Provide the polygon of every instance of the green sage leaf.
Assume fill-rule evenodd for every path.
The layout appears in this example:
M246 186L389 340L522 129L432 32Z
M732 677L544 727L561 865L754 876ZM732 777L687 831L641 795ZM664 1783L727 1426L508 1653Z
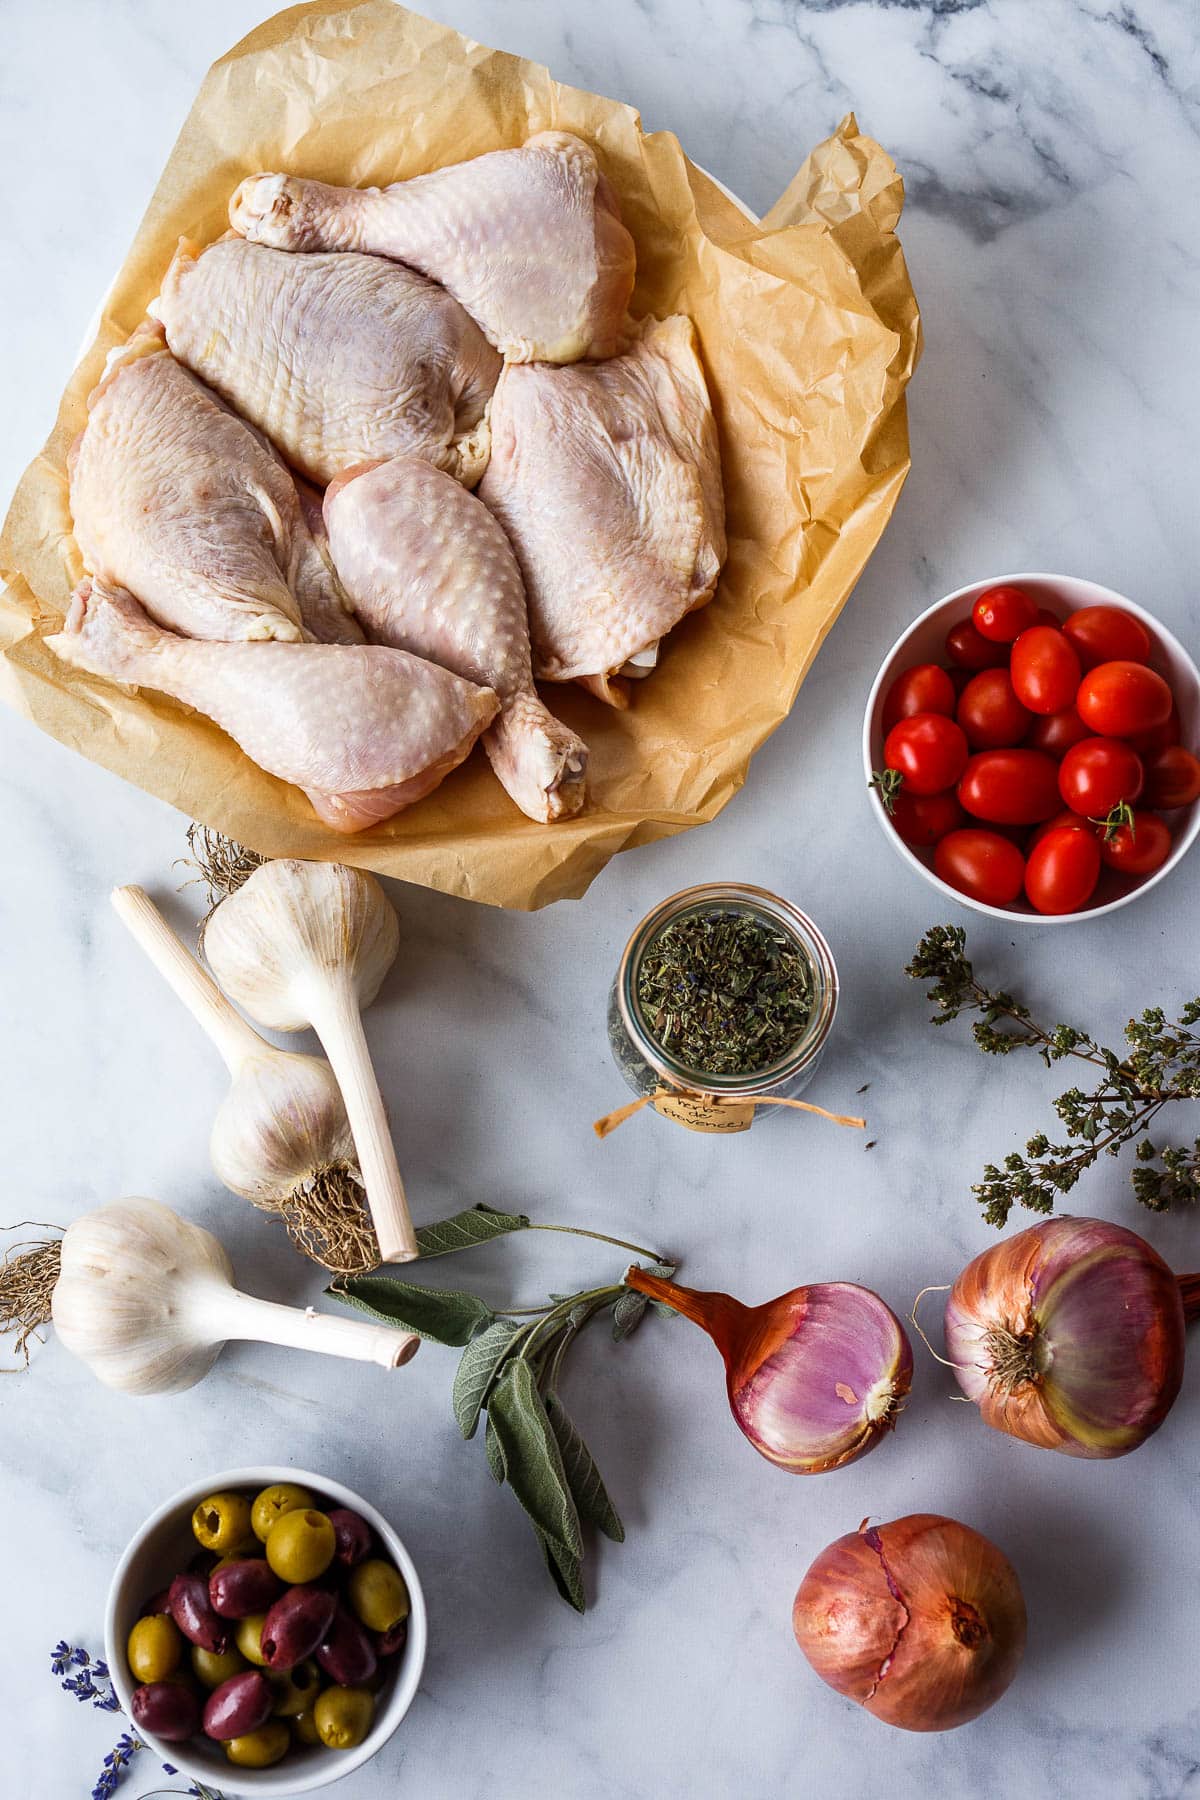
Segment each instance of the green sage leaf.
M613 1304L612 1313L614 1342L620 1342L632 1335L644 1318L649 1302L648 1297L631 1288L625 1288ZM676 1265L656 1262L635 1267L645 1266L648 1273L670 1281L678 1270ZM670 1314L672 1309L663 1307L661 1303L654 1302L656 1310Z
M547 1568L561 1597L581 1615L586 1611L586 1600L582 1578L582 1560L580 1556L569 1552L555 1544L540 1531L536 1532Z
M529 1364L518 1357L510 1361L493 1389L488 1406L489 1423L494 1426L503 1456L506 1479L534 1525L556 1545L576 1555L582 1554L582 1538L579 1517L566 1476L558 1444Z
M594 1526L614 1542L623 1542L625 1537L623 1524L608 1494L595 1461L556 1393L545 1396L545 1408L558 1445L568 1483L581 1519Z
M465 1346L481 1328L492 1325L495 1315L483 1300L469 1293L434 1289L375 1274L344 1278L325 1291L335 1297L377 1318L415 1332L423 1338L449 1346Z
M505 1471L504 1456L496 1430L489 1415L487 1419L485 1434L485 1452L489 1470L497 1484L503 1485L505 1480Z
M488 1242L496 1238L528 1227L530 1223L528 1216L511 1214L480 1204L443 1220L416 1228L421 1260L425 1260Z
M464 1439L472 1439L489 1390L520 1328L510 1319L498 1319L466 1345L455 1376L452 1391L452 1403L456 1419Z

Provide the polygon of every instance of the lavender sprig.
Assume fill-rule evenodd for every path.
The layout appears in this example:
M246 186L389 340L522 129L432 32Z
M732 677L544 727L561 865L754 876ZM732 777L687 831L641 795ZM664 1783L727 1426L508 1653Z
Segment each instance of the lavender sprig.
M85 1648L71 1646L61 1639L50 1653L50 1671L60 1679L60 1686L82 1703L90 1703L98 1710L113 1713L121 1710L107 1663L103 1658L92 1658ZM110 1800L127 1775L134 1756L149 1747L137 1733L126 1731L106 1758L92 1791L92 1800ZM219 1791L193 1781L186 1791L191 1800L225 1800ZM168 1777L178 1775L177 1767L165 1762L161 1765Z

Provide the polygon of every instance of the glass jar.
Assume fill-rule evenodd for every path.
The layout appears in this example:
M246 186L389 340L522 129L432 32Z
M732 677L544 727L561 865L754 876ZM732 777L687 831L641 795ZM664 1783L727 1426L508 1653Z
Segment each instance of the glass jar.
M650 1098L656 1112L694 1130L724 1133L748 1129L754 1121L787 1109L755 1105L756 1098L795 1098L808 1084L817 1068L836 1013L838 990L837 970L829 946L813 921L793 905L762 889L745 884L715 883L689 888L666 899L642 920L625 948L608 1000L608 1030L611 1053L627 1084L641 1098ZM700 1072L675 1059L654 1037L638 999L638 976L642 958L658 934L669 924L688 916L716 912L752 917L783 931L802 955L810 971L813 1001L811 1013L795 1042L774 1063L748 1074L723 1075Z

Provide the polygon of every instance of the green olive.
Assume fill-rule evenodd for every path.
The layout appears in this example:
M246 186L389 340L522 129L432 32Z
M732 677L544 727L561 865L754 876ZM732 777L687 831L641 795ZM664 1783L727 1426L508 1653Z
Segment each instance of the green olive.
M253 1768L267 1768L280 1761L290 1747L291 1736L287 1726L282 1720L272 1719L259 1729L225 1742L224 1749L229 1761L240 1767Z
M148 1684L164 1680L173 1674L180 1665L185 1641L171 1617L161 1614L140 1618L131 1629L127 1642L126 1657L130 1671L138 1684Z
M276 1678L274 1684L277 1696L273 1711L276 1716L293 1718L311 1709L320 1690L321 1676L316 1664L310 1659L295 1666L287 1675Z
M194 1674L206 1688L215 1689L225 1681L246 1670L249 1665L237 1649L231 1647L221 1654L209 1651L194 1645L191 1649L191 1664Z
M208 1497L195 1508L192 1517L192 1528L197 1541L206 1549L222 1555L246 1547L253 1542L250 1502L244 1494L237 1492L222 1492Z
M267 1662L261 1647L261 1633L265 1623L266 1613L246 1616L236 1624L235 1640L238 1651L251 1664L257 1667L264 1667Z
M314 1721L321 1742L330 1749L346 1749L355 1747L363 1742L373 1723L375 1702L372 1695L365 1688L333 1686L326 1689L318 1698L314 1707Z
M410 1605L408 1592L402 1577L393 1565L380 1559L368 1559L350 1571L347 1588L351 1604L360 1621L372 1631L387 1632L409 1615Z
M320 1745L322 1740L317 1729L315 1718L315 1706L292 1718L290 1722L294 1739L298 1745L309 1747Z
M251 1510L251 1524L254 1535L264 1543L269 1535L272 1527L279 1518L292 1511L311 1508L316 1504L314 1498L308 1490L294 1484L277 1484L261 1491L254 1500Z
M265 1548L267 1561L275 1574L289 1584L306 1584L315 1581L330 1567L336 1550L336 1536L333 1524L325 1513L310 1508L288 1511L275 1522L267 1538Z

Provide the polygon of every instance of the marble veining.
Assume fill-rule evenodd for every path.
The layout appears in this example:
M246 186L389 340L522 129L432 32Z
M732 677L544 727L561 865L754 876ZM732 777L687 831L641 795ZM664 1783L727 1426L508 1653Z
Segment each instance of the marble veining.
M961 1028L932 1033L920 994L899 972L922 930L944 912L898 865L866 815L857 752L861 706L877 663L912 612L962 581L1023 568L1083 573L1138 598L1194 647L1200 639L1196 459L1200 29L1190 0L687 0L426 0L433 13L474 36L543 59L564 79L629 99L757 211L770 206L803 155L850 107L896 156L909 187L902 234L926 322L927 351L910 393L914 470L893 523L785 724L756 759L747 788L711 827L615 860L584 902L527 919L397 887L406 948L368 1022L420 1217L482 1198L660 1245L683 1258L685 1278L757 1300L800 1280L852 1277L877 1287L900 1309L989 1241L967 1191L982 1165L1045 1119L1051 1079L1034 1060L983 1061ZM329 1468L390 1513L426 1575L433 1645L421 1696L391 1750L345 1785L355 1799L512 1800L539 1790L583 1800L732 1800L744 1794L804 1793L853 1800L1172 1800L1200 1794L1195 1378L1153 1443L1109 1467L1044 1456L986 1433L918 1346L915 1391L896 1438L859 1466L820 1481L794 1480L752 1456L726 1415L717 1356L692 1327L652 1319L630 1346L585 1345L569 1394L627 1522L628 1543L594 1555L589 1616L581 1623L553 1597L523 1522L449 1415L452 1353L429 1347L399 1376L252 1348L230 1350L201 1388L157 1404L109 1395L51 1342L28 1379L0 1382L0 1484L6 1521L3 1792L73 1800L88 1793L115 1729L58 1692L45 1660L60 1635L98 1648L108 1571L140 1516L183 1480L252 1455ZM282 1299L316 1299L320 1285L262 1218L224 1194L206 1167L206 1134L225 1079L217 1060L107 910L113 882L143 882L184 925L199 909L194 888L176 895L183 820L0 712L0 1061L7 1216L59 1219L118 1192L153 1192L220 1231L244 1281ZM42 0L7 12L0 76L5 397L0 486L6 495L41 440L86 322L121 257L204 68L257 21L265 1ZM708 1143L642 1116L599 1145L589 1122L625 1097L603 1041L604 991L626 933L652 902L690 881L725 876L760 881L810 909L833 943L844 985L838 1028L811 1098L844 1110L861 1087L875 1146L814 1120L783 1119L747 1138ZM789 1598L813 1554L868 1512L883 1519L918 1508L956 1514L998 1539L1022 1571L1031 1619L1029 1657L1008 1699L976 1725L940 1740L891 1733L820 1686L790 1643ZM1194 992L1198 857L1135 909L1070 931L969 929L981 966L999 966L1048 1012L1116 1030L1132 1009ZM456 1272L486 1295L528 1297L611 1267L611 1258L556 1241L494 1247ZM1200 1265L1200 1224L1138 1213L1120 1166L1104 1166L1077 1204L1140 1226L1177 1267ZM147 1760L123 1791L157 1786Z

